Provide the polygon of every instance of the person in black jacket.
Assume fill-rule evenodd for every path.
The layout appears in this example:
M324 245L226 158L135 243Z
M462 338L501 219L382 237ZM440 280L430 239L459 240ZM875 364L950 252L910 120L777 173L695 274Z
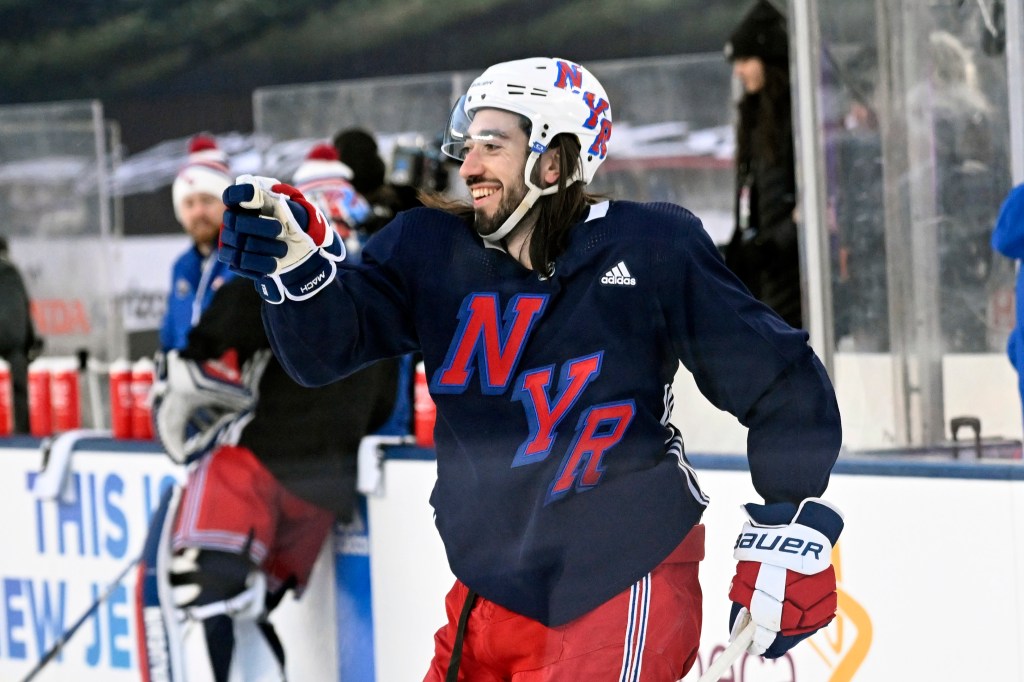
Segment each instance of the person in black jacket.
M380 155L376 139L371 132L359 127L340 129L333 138L333 144L340 162L352 170L351 184L371 205L370 217L360 221L356 228L363 242L393 220L398 213L424 205L419 197L420 189L415 182L396 183L389 180L386 163ZM418 352L401 357L398 361L398 393L395 411L390 421L382 429L381 433L393 435L411 432L412 407L414 402L413 369L422 357ZM439 191L439 180L434 178L432 182ZM407 175L410 181L418 174L414 172ZM352 261L353 254L351 248L346 258ZM406 159L404 163L410 163L413 159Z
M372 235L392 220L398 212L423 205L417 196L418 188L409 184L397 184L387 181L387 165L380 155L376 140L370 132L360 128L349 128L339 131L334 137L333 142L340 161L353 170L352 184L359 193L369 201L373 209L373 217L359 226L368 235Z
M189 335L186 347L167 356L167 388L157 392L155 407L158 434L172 458L191 462L187 480L175 503L168 503L165 552L154 551L145 568L160 573L162 555L169 572L152 578L169 582L173 604L140 603L147 636L139 638L141 664L173 681L181 680L184 663L163 650L180 650L175 630L185 622L201 623L215 681L224 682L238 665L245 680L283 680L284 650L267 616L291 587L300 595L308 580L316 558L335 521L348 522L353 516L358 448L361 438L383 425L393 408L396 386L394 365L386 362L371 365L335 383L316 388L302 387L289 377L271 353L261 317L260 299L249 281L239 277L224 284ZM216 409L238 398L243 408L217 419ZM214 412L215 425L195 428L206 412ZM218 392L232 397L220 403L207 399ZM159 627L151 629L157 611L163 616Z
M725 250L726 263L756 297L770 307L793 327L802 328L801 283L797 229L795 221L796 189L788 61L788 43L785 17L768 0L759 0L735 29L725 47L726 57L732 62L734 74L742 83L744 93L739 101L736 134L736 174L735 231Z
M0 357L9 362L13 392L13 433L29 433L29 421L27 378L28 363L40 350L42 342L36 333L31 316L29 296L20 271L9 259L7 240L0 236Z

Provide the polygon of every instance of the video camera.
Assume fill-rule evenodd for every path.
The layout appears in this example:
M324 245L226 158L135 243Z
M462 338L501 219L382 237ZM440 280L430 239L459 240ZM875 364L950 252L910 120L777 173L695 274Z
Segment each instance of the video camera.
M431 192L444 192L449 187L449 170L446 159L440 150L440 137L429 141L424 138L418 137L400 139L396 142L392 155L391 165L388 181L393 185L410 187Z

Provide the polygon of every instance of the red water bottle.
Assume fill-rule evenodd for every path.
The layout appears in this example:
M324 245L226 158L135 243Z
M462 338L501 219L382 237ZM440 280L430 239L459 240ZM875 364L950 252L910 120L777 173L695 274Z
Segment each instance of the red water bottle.
M10 368L10 364L5 360L0 357L0 436L10 436L13 432L13 414L14 410L13 401L13 387Z
M48 358L38 358L29 364L28 371L28 395L30 430L31 435L37 437L45 437L53 434L52 425L50 391L50 371Z
M109 386L112 436L116 439L128 439L132 437L132 409L133 397L131 391L132 368L130 363L127 359L121 358L112 362L109 367Z
M154 437L149 396L155 377L155 365L151 358L141 358L132 365L131 374L131 437L135 439L150 440Z
M81 409L78 366L77 358L71 357L52 358L50 376L50 395L52 422L52 431L57 432L63 432L81 428Z
M434 446L434 429L436 418L436 407L429 393L424 363L419 361L416 367L414 389L414 429L417 446L428 448Z

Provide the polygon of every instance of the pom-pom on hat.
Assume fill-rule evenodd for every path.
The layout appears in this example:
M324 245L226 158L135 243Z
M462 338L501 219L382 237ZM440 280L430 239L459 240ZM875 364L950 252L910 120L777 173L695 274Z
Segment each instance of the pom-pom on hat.
M232 182L226 154L218 147L214 138L208 135L200 134L191 139L189 145L189 155L185 165L179 172L172 185L172 200L176 217L179 222L183 222L180 210L181 205L185 198L197 193L209 194L220 198L225 190Z
M310 183L318 180L337 179L351 180L353 176L352 169L340 161L337 151L333 145L326 143L321 143L314 146L294 173L292 184L297 186Z
M788 66L788 39L786 18L769 0L759 0L745 16L729 37L724 49L725 56L730 61L737 59L756 57L761 59L766 64Z

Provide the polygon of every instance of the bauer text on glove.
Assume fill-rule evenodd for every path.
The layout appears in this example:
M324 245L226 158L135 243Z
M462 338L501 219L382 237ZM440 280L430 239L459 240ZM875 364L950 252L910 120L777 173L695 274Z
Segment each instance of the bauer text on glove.
M780 657L798 643L829 623L834 618L837 606L836 581L831 559L832 550L843 528L843 517L835 507L818 498L807 498L798 507L792 503L746 504L744 509L749 519L737 539L734 554L738 564L729 595L733 602L729 623L734 638L749 620L757 626L747 653L773 658Z

